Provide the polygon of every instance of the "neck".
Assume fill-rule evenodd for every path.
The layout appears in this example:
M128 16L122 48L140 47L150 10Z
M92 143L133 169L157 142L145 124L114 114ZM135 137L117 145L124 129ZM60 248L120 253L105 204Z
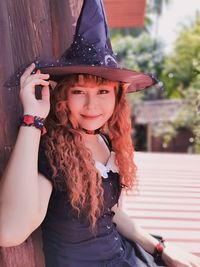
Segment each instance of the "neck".
M98 142L100 130L98 129L97 129L93 131L89 131L85 129L81 129L83 133L83 138L86 143L92 143L94 144Z
M87 130L83 128L81 130L87 135L96 135L100 133L100 129L92 130Z

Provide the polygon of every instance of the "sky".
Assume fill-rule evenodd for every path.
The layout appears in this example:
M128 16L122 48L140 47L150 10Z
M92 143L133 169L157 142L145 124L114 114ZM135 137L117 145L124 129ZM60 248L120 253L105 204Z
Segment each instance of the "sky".
M159 21L159 25L158 32L159 39L163 40L165 44L165 52L168 53L172 51L173 49L173 43L175 40L178 32L179 32L181 23L186 23L190 21L194 18L195 13L198 9L200 12L200 0L171 0L170 4L166 6L164 6L162 15ZM152 29L152 33L155 37L155 28Z

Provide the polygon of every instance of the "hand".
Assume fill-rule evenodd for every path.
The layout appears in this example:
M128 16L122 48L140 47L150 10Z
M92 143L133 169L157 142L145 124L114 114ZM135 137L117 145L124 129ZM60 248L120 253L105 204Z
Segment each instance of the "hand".
M50 108L50 99L49 86L49 82L44 80L49 79L49 74L42 74L39 69L35 74L31 74L32 72L35 68L35 64L33 62L25 71L21 77L20 82L20 99L21 99L24 110L24 114L27 114L44 118L48 115ZM36 99L35 94L35 86L37 85L41 85L42 87L42 99Z
M166 243L166 246L163 252L163 253L162 257L167 266L172 267L200 267L200 258L190 253L186 252L179 248L173 245Z

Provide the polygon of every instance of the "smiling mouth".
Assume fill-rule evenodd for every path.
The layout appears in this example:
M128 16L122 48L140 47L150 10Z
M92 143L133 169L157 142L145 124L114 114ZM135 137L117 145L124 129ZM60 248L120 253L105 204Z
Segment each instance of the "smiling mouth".
M101 116L102 115L85 115L81 114L82 117L88 119L95 119Z

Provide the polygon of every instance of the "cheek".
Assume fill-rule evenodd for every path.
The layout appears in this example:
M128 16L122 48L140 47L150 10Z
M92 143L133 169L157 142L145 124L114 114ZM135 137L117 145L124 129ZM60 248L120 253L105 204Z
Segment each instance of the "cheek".
M73 98L69 98L67 102L67 105L69 109L71 112L71 113L75 113L78 112L81 106L81 101L77 101L79 100Z
M115 107L115 97L111 98L110 98L108 102L106 102L110 104L105 105L106 110L108 115L110 116L108 117L111 117L114 111Z

